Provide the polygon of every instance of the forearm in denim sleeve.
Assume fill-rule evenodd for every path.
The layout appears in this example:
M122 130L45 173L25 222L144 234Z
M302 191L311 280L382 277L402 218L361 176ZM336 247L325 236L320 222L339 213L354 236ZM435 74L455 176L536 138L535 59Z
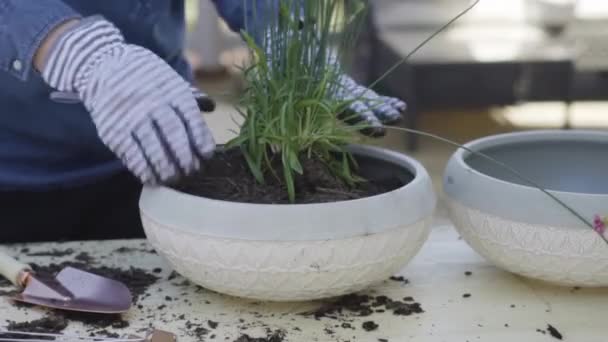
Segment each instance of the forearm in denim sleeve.
M7 72L20 80L26 80L33 67L34 56L44 38L56 27L67 20L80 17L79 14L60 0L0 0L0 72Z
M256 38L262 37L263 32L267 24L273 20L273 17L278 15L279 11L279 5L282 0L211 0L215 5L219 15L223 18L232 31L237 32L245 31L252 36Z

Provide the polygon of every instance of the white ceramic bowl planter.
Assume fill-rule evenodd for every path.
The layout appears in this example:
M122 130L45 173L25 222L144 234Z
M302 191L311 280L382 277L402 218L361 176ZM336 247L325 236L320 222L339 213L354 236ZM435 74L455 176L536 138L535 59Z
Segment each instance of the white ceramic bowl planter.
M201 286L222 293L245 298L274 301L292 301L311 300L353 293L385 280L403 268L419 250L428 237L432 215L437 201L429 176L421 164L405 155L378 148L352 145L352 153L367 160L369 174L389 173L407 178L407 184L391 192L356 200L319 204L271 205L220 201L194 196L163 187L144 189L140 203L142 219L148 239L155 249L167 259L177 272Z
M548 196L537 189L528 185L507 171L460 148L452 157L447 166L444 179L444 189L447 196L451 218L465 240L479 253L493 263L511 272L561 285L578 286L608 286L608 245L590 228ZM608 133L587 131L531 131L527 132L492 136L471 142L465 147L483 153L506 164L538 183L591 222L596 214L608 215Z

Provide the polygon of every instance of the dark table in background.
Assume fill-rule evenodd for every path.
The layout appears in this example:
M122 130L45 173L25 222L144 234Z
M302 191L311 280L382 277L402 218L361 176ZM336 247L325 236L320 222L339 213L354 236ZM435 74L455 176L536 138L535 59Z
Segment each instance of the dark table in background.
M562 35L553 36L542 28L521 24L484 23L465 23L455 25L435 38L380 83L377 89L385 94L400 97L408 102L408 110L405 126L416 129L420 113L426 110L510 105L523 101L557 101L572 102L572 83L574 75L576 50L573 42ZM373 81L406 55L441 26L439 19L429 25L409 18L416 16L404 7L408 2L389 1L381 6L376 6L372 14L374 29L370 31L376 36L367 43L371 46L367 74L368 80ZM467 5L451 1L451 6L432 8L442 14L445 23ZM418 137L409 133L407 142L411 151L418 147ZM432 14L419 13L422 16Z

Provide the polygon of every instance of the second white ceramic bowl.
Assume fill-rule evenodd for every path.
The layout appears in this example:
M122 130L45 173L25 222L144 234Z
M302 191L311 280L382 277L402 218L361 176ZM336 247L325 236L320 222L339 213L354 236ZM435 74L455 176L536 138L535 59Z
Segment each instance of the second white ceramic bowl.
M449 160L444 177L444 188L451 218L464 239L480 254L499 267L514 273L560 285L581 286L608 286L608 244L593 230L549 197L504 169L482 158L474 156L460 148ZM466 147L486 154L503 162L544 187L592 223L595 214L608 215L608 133L589 131L529 131L487 137L468 143Z

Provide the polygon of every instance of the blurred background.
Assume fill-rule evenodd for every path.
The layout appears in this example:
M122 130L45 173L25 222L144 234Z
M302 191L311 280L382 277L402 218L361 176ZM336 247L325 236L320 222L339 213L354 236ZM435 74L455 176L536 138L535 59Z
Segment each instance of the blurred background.
M551 128L556 129L608 129L608 0L481 0L475 9L433 40L375 88L379 92L404 99L409 106L403 126L425 130L462 143L487 135L518 130ZM440 27L468 7L470 0L371 0L372 6L365 31L360 39L352 74L359 82L370 84ZM240 38L227 29L208 0L188 0L188 56L195 68L202 88L213 95L221 103L217 111L207 117L220 142L229 138L235 125L234 99L238 98L241 82L238 68L246 59L247 55ZM433 176L435 184L440 187L443 168L454 148L423 138L398 132L390 132L386 138L370 142L408 153L421 161Z

